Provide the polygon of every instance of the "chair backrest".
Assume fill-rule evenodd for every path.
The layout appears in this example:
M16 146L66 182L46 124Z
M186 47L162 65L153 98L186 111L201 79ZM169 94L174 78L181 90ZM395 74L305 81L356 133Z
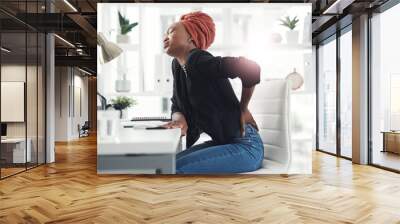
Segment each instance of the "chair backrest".
M261 83L255 87L255 90L252 98L249 104L249 109L251 112L259 127L259 133L264 144L265 158L271 160L278 162L288 167L291 161L290 117L290 93L289 82L284 79L261 81Z
M84 121L86 122L82 125L81 129L83 130L87 130L90 129L90 125L89 121Z

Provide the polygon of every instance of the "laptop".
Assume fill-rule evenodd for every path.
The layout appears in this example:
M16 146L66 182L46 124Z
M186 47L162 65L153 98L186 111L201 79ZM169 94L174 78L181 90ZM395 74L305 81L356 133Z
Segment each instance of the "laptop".
M166 122L167 121L171 121L171 117L169 116L170 117L164 116L145 116L141 117L134 117L130 120L133 121L162 121Z
M165 121L161 120L135 120L133 121L122 122L123 127L125 128L144 129L149 129L147 130L156 129L166 129L161 126L166 123Z

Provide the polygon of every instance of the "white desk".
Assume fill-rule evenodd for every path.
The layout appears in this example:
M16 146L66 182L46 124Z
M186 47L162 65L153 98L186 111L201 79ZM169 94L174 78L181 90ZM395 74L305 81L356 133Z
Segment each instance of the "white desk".
M8 161L8 162L13 163L25 163L25 158L27 158L26 162L30 162L31 160L31 139L29 138L26 139L28 144L27 143L26 152L25 149L25 138L7 138L5 139L1 139L1 144L5 146L6 146L6 148L2 148L3 153L4 152L11 149L8 148L9 145L14 147L12 149L12 161Z
M98 135L97 155L97 172L100 174L148 174L152 173L173 174L175 173L175 154L181 150L181 133L180 129L150 130L127 128L123 128L122 125L117 136L113 138L105 138Z

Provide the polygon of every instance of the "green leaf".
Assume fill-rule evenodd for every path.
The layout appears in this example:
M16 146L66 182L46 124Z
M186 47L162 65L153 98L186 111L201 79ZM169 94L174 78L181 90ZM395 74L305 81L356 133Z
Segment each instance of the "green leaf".
M293 30L296 26L297 22L299 22L299 20L296 15L293 19L292 18L291 20L289 16L286 16L285 19L280 19L278 20L282 22L283 23L279 25L281 25L287 27L291 30Z
M125 25L129 24L129 21L126 17L122 16L123 15L119 12L118 11L119 21L120 26L121 25Z
M128 26L132 26L132 28L133 28L138 25L138 22L136 22L131 24Z
M128 33L128 32L125 25L121 26L121 34L124 35L127 33Z
M132 28L136 26L137 24L138 26L138 23L135 23L127 25L127 28L130 32L132 29Z
M118 12L119 22L120 26L124 24L124 18L118 10Z
M132 28L133 28L138 25L138 22L137 22L130 24L129 20L123 16L122 16L120 12L118 11L119 22L120 26L121 33L122 35L126 34L132 30Z
M124 34L122 35L129 33L132 29L133 28L139 24L136 22L128 25L125 25L121 26L121 34Z
M112 99L111 101L114 108L118 110L122 110L126 108L137 104L135 100L131 98L124 96L120 96L115 99Z

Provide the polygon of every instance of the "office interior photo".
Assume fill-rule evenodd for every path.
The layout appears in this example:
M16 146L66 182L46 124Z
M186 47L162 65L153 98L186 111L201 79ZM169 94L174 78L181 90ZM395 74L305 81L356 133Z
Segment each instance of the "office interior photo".
M121 110L122 116L115 115L112 120L114 110L98 110L98 171L102 173L126 173L153 174L158 170L162 173L175 174L176 167L174 159L176 152L187 150L185 138L177 137L179 150L162 145L150 146L155 143L151 137L147 140L143 140L144 136L159 136L160 140L174 130L143 130L143 127L154 128L162 124L171 114L174 79L171 70L172 58L163 51L163 40L168 27L182 15L188 12L201 11L209 14L214 20L216 32L215 40L207 50L217 56L245 57L256 62L260 67L260 82L256 87L248 107L257 122L265 153L262 166L252 172L241 172L249 174L311 174L311 157L315 119L315 76L313 76L311 36L311 4L258 4L238 3L234 5L227 3L158 4L100 3L98 7L98 31L106 43L102 50L108 50L109 45L117 44L121 50L119 55L114 59L104 63L101 56L98 63L97 90L110 103L122 97L134 100L136 104ZM295 37L293 41L286 37L287 27L280 25L281 19L287 16L297 19ZM119 16L129 17L130 23L135 24L129 35L122 35L117 32L120 27ZM241 98L242 84L239 78L229 79L237 99ZM129 158L126 164L122 163L130 154L147 154L142 157L137 156L136 160L150 160L144 164L132 162L134 158ZM209 133L203 132L193 145L197 145L211 139ZM105 125L113 122L120 127L117 133ZM289 86L292 78L299 78L299 84L292 82L294 86ZM169 161L159 157L164 157L164 151L172 157ZM144 151L138 150L137 145L146 144ZM135 141L131 136L142 136ZM268 54L264 56L264 49L268 49ZM123 36L131 38L124 41ZM160 20L152 20L155 16ZM157 116L163 119L157 121ZM174 141L169 142L174 145Z
M114 123L116 117L120 125L129 127L145 120L169 121L171 117L172 75L168 73L172 60L158 51L162 43L155 43L166 27L184 12L178 7L194 10L217 3L210 0L179 4L174 8L163 7L173 1L64 0L1 0L0 5L0 67L1 95L0 194L0 223L208 223L400 223L400 192L400 105L397 97L400 93L400 69L396 60L396 53L400 51L400 33L396 28L400 15L400 5L398 0L303 0L283 1L277 0L231 1L232 7L215 8L208 11L223 30L216 33L216 46L208 50L215 55L243 54L251 59L258 58L271 70L261 74L261 82L265 81L264 91L254 93L266 96L277 94L280 80L286 80L289 74L297 78L286 82L284 99L290 99L291 116L284 122L261 122L254 116L262 131L273 129L270 125L287 126L288 132L279 134L277 138L263 138L265 162L265 173L210 175L164 175L174 173L175 154L145 159L140 156L156 149L159 156L164 148L184 149L185 137L180 137L180 130L152 130L126 133ZM265 39L253 39L255 33L252 18L265 18L239 9L238 3L261 9L265 3L273 10L269 16L283 17L281 4L309 7L312 15L305 13L298 17L302 20L294 29L298 34L289 57L287 28L278 24L261 24L271 27L264 35ZM120 134L122 140L138 142L139 151L134 155L121 147L113 147L109 137ZM248 105L253 114L276 110L255 105L256 99ZM127 96L131 107L124 110L115 106ZM122 36L120 24L124 19L132 26ZM237 50L236 42L250 45L246 51ZM160 5L160 9L148 8L141 10L139 5ZM261 50L251 44L255 41L263 42ZM295 158L309 158L308 162L296 162ZM279 57L286 57L288 63L281 65ZM231 81L233 86L240 85L240 79ZM290 88L297 80L300 84L298 88ZM290 147L282 147L281 143L289 143ZM149 139L156 143L149 146ZM171 137L178 140L171 143Z

